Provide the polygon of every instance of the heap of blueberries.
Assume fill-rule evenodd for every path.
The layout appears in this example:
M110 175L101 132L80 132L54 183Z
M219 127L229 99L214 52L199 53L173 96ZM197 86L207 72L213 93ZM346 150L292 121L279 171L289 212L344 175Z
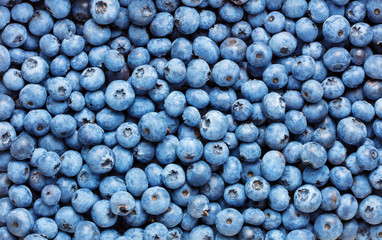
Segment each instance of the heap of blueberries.
M316 240L382 240L382 0L54 0L0 0L0 240L142 240Z

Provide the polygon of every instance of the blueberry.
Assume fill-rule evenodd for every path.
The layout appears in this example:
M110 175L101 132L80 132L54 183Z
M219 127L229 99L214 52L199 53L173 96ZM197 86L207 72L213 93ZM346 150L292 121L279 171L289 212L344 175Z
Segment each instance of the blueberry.
M216 227L218 231L222 234L226 236L233 236L237 234L241 229L244 223L244 219L241 213L235 209L231 208L227 208L218 213L216 220Z
M332 239L336 239L341 235L343 228L342 222L340 220L336 215L327 213L329 214L323 214L319 216L316 220L314 224L314 228L315 232L319 238Z
M32 216L29 212L29 211L24 208L17 208L8 213L8 214L6 218L6 225L9 232L18 237L24 237L32 230L34 221Z

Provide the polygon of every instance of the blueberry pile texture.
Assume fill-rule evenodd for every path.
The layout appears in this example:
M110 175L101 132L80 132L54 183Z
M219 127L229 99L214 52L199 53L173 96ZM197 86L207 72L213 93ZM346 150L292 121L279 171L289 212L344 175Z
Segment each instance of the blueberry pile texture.
M382 0L49 0L0 0L0 240L341 240L382 240Z

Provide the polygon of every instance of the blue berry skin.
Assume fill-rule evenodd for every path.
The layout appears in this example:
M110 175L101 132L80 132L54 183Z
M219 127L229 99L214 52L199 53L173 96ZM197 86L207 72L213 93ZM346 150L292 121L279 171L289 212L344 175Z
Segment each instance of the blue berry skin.
M229 2L227 3L226 3L221 7L219 9L219 14L221 18L225 21L229 23L232 23L240 21L243 17L244 15L244 11L242 7L240 6L235 5Z
M323 189L322 188L321 193L322 199L320 209L327 211L331 211L337 209L337 208L342 202L340 193L336 188L332 187L327 187Z
M315 236L312 231L305 229L296 229L298 230L294 230L290 232L289 232L286 238L286 240L293 240L291 239L301 240L305 239L314 240L315 238Z
M12 48L19 47L24 44L27 38L27 32L26 28L22 25L17 23L11 23L13 24L9 24L3 29L1 37L3 44L7 46Z
M362 145L357 149L356 154L357 163L362 170L371 171L375 169L378 165L379 161L378 161L380 156L377 150L374 146L370 145Z
M224 40L225 42L226 36L227 38L230 34L230 30L226 25L219 23L217 23L210 27L208 33L208 37L212 40L218 43L223 41Z
M145 174L146 172L148 182L150 187L158 186L162 186L163 184L161 178L161 176L163 169L159 164L153 163L149 163L145 169Z
M310 218L309 214L298 211L294 205L290 204L287 208L282 214L282 223L287 230L293 230L300 229L307 226L309 222Z
M285 57L291 55L295 50L297 46L297 41L295 37L291 34L287 32L281 32L272 36L269 42L269 46L270 46L273 52L273 54L279 57Z
M52 16L46 11L44 10L38 10L33 13L33 14L29 22L28 27L29 31L34 35L39 36L41 36L48 33L52 30L54 24Z
M91 1L90 4L89 9L90 7L90 13L94 21L99 24L104 25L109 24L113 22L117 19L120 6L119 1L113 0L106 0L104 1Z
M12 98L7 95L3 94L0 94L0 104L2 105L2 109L0 111L0 120L2 121L7 119L10 118L15 109L15 103Z
M275 92L271 92L264 96L264 97L262 101L262 109L264 116L268 118L273 120L277 120L283 118L285 114L285 110L286 106L285 101L279 94Z
M285 166L285 160L284 156L280 152L273 150L270 151L266 153L265 153L262 159L261 164L261 171L262 175L266 180L270 181L274 181L278 180L281 176L284 170Z
M167 210L170 205L170 196L168 192L164 188L160 187L156 186L158 187L153 187L149 188L143 193L141 201L142 207L146 212L152 215L158 215L163 213Z
M246 82L241 86L241 93L245 99L246 99L251 102L258 102L262 100L264 96L268 94L268 88L266 84L262 81L256 80L250 80Z
M337 239L341 234L343 229L343 225L339 218L334 214L326 213L328 214L323 214L319 216L316 220L314 224L314 230L318 237L324 239Z
M307 80L312 77L315 72L315 62L313 58L309 56L301 55L295 59L291 67L291 71L294 78L298 80L303 81Z
M160 57L166 54L170 51L171 47L171 42L169 39L165 38L152 38L147 44L147 49L150 54L157 57Z
M244 223L244 219L241 213L235 209L231 208L226 208L218 213L216 219L216 227L218 231L222 234L226 236L233 236L239 233Z
M381 23L382 21L380 14L380 2L377 0L372 0L374 1L366 2L366 4L365 2L367 15L370 21L374 23Z
M173 16L169 13L165 12L161 12L157 14L156 14L153 20L151 21L150 26L150 32L156 36L159 37L163 37L169 34L173 31L174 25L174 20Z
M1 6L0 11L2 16L0 22L0 29L3 30L6 25L10 22L11 14L11 13L7 7ZM16 7L15 10L17 13L17 9L21 7ZM24 4L27 4L28 6L32 6L27 3ZM32 15L33 13L33 6L32 8ZM15 14L13 15L17 15L19 14ZM13 16L12 19L14 19Z
M240 69L238 65L234 62L230 60L225 59L215 64L212 70L212 76L216 84L222 87L227 87L233 85L238 80L240 73Z
M322 30L324 38L329 42L334 43L338 43L343 41L349 36L350 32L350 25L346 18L342 16L338 15L333 15L326 19L323 25L323 30Z
M83 213L88 212L95 203L96 203L97 199L97 198L89 189L85 188L81 188L74 192L74 193L71 200L71 203L74 210L79 213Z
M359 225L357 221L353 219L353 220L343 223L343 231L340 237L345 239L348 238L352 238L357 237L357 236L359 229Z
M88 221L82 221L77 225L74 236L74 239L81 239L92 238L99 239L101 235L100 232L100 231L96 225L92 222Z
M219 111L213 110L211 110L204 115L200 123L200 132L203 137L204 138L208 140L218 140L224 137L228 129L228 124L227 120L224 115L224 114Z
M62 51L65 55L73 57L81 53L85 46L85 41L83 37L78 35L73 35L68 38L66 38L62 41L61 48Z
M358 22L351 27L351 31L349 37L349 41L356 47L364 47L368 45L372 40L373 36L372 29L367 23L359 22Z
M54 24L53 29L53 33L55 37L56 37L60 40L62 40L71 36L76 33L76 26L73 21L72 21L68 19L61 19L63 20L59 20Z
M324 91L324 98L330 99L334 99L339 97L343 94L345 90L345 86L344 85L340 79L335 77L328 77L321 83Z
M381 213L381 200L379 196L375 195L370 195L361 202L359 206L359 213L363 220L369 224L376 225L381 223L381 217L380 219Z
M302 97L307 101L311 103L315 103L320 101L322 98L324 94L324 90L320 83L318 81L314 80L309 80L305 82L304 83L301 88Z
M350 171L345 167L340 166L336 166L330 170L330 180L333 185L339 190L341 191L345 191L351 188L353 183L353 178Z
M210 79L211 71L206 61L202 59L194 59L188 64L187 69L186 79L189 86L195 88L199 88L205 85L208 80Z
M265 83L269 88L274 89L280 89L286 85L288 81L288 74L287 70L283 65L279 64L269 64L265 69L262 75L263 75L263 79Z
M52 238L56 236L58 231L58 229L57 225L54 220L49 218L44 217L36 220L35 224L34 222L33 230L34 232L42 235L47 237L48 238Z
M142 65L136 68L135 68L133 72L131 77L132 85L139 90L149 90L155 87L155 85L158 79L158 76L155 70L152 66L148 65Z
M315 211L320 207L321 201L321 193L317 188L312 185L308 184L307 184L300 187L295 191L294 196L294 204L297 210L298 210L304 213L311 213Z
M53 76L58 77L66 75L67 73L70 69L70 62L68 58L64 55L59 55L51 61L50 66L50 71Z
M279 227L281 223L281 214L277 212L270 209L265 209L264 212L266 216L265 222L262 224L263 228L269 231L275 229ZM268 216L270 217L267 217Z
M219 48L216 43L207 37L203 36L200 36L195 39L192 44L193 50L195 54L195 55L204 60L209 64L214 64L218 61L220 53Z
M369 179L371 186L375 189L380 190L381 188L381 183L380 185L379 181L381 178L382 169L379 165L376 169L369 174Z
M112 213L110 207L110 201L108 200L100 200L94 204L92 209L91 212L92 219L97 226L103 228L111 227L112 226L116 223L117 219L118 216Z
M104 132L102 128L96 124L85 124L78 129L78 141L84 145L97 145L102 143L104 139Z
M83 219L83 217L75 212L72 207L66 206L64 207L63 207L56 213L55 218L55 222L57 223L59 230L69 233L74 233L76 228L78 225Z
M34 222L33 218L29 211L24 208L17 208L8 213L8 214L6 218L6 225L9 232L15 236L20 237L24 237L32 230Z
M288 207L290 199L288 192L283 186L279 185L276 185L272 187L269 194L269 204L272 209L276 211L283 211Z
M216 17L215 13L209 10L202 10L200 14L200 23L199 28L207 30L214 25L216 21Z
M324 165L324 166L321 167L316 169L310 168L305 168L303 171L303 180L304 182L315 186L316 187L321 187L325 185L329 180L329 175L330 171L328 167Z
M255 67L264 67L268 65L271 61L272 57L272 50L266 43L260 42L255 42L252 44L247 48L246 55L249 64L250 64Z
M329 13L329 8L326 2L322 0L313 0L308 3L308 13L310 17L314 22L318 23L322 23L329 17L330 11Z
M95 46L99 46L105 43L109 40L111 35L111 31L109 27L107 26L98 25L93 19L90 19L85 22L83 29L83 36L86 41L91 44Z
M283 186L289 191L293 191L300 187L302 183L302 178L301 173L299 169L293 166L286 166L284 170L284 172L279 181L279 183Z
M231 88L223 88L213 87L209 92L209 99L211 106L215 109L219 111L228 111L231 107L232 103L237 100L237 96L235 91Z
M254 201L260 201L264 200L268 197L270 190L270 184L263 177L259 176L256 176L252 177L246 182L245 187L245 191L248 198Z
M133 197L130 193L122 191L120 191L115 193L111 196L110 203L110 208L113 213L120 216L125 216L129 214L133 209L135 205L135 201Z
M378 70L381 65L382 67L382 57L379 55L372 55L366 59L364 66L364 70L367 76L368 76L374 79L382 79L382 74L380 74Z
M358 66L351 66L343 73L342 78L343 84L347 87L351 88L355 88L359 86L364 80L365 76L365 73L362 67Z
M282 96L285 101L287 110L300 110L303 108L304 102L304 98L303 98L301 93L297 91L293 90L288 90ZM293 76L292 78L294 79ZM296 81L298 80L293 80ZM299 80L298 82L300 82Z
M180 32L184 34L191 34L195 32L198 28L200 23L200 17L198 12L193 8L192 8L184 6L177 8L174 14L174 23L178 30Z
M29 206L32 202L32 193L30 189L25 185L12 185L9 189L8 195L10 200L15 207L24 208Z
M365 175L357 175L359 176L355 176L354 179L353 185L351 189L353 193L353 195L357 198L362 199L368 196L372 193L372 188L371 184L370 184L367 176Z
M186 178L184 170L178 165L176 164L168 164L163 170L161 174L161 179L163 183L167 188L172 189L176 189L181 187L186 182Z
M135 211L135 214L130 214L124 217L125 222L131 226L134 227L139 227L143 225L147 220L148 218L148 214L142 209L141 202L140 200L136 200L135 203L134 209L131 211Z
M235 101L234 101L231 106L231 113L233 118L238 121L244 121L248 119L251 115L252 111L252 106L250 102L248 100L244 99L239 99Z
M130 107L133 103L135 96L134 90L128 82L121 80L116 80L109 84L107 88L106 87L105 97L106 103L113 109L118 111L122 111L125 110Z
M333 72L342 72L349 66L351 59L351 57L349 53L346 49L337 47L334 47L330 49L324 54L323 61L325 65L328 69L329 70Z
M340 97L329 102L329 112L332 117L339 119L345 118L345 117L349 116L352 110L351 109L352 107L350 102L349 99L348 99L344 97Z
M211 167L204 161L198 161L189 165L186 171L186 177L187 181L190 185L198 187L203 185L207 183L211 177Z
M268 33L274 34L280 32L284 29L285 25L285 17L282 13L275 11L271 12L264 18L264 26Z
M187 206L187 212L191 217L196 219L201 218L208 215L209 209L209 202L208 198L204 195L195 195L189 199ZM184 221L184 216L183 219Z
M115 155L113 151L109 148L104 145L98 145L92 148L91 148L87 155L86 162L88 165L91 171L96 174L100 174L108 172L113 168L115 160Z
M306 130L307 126L307 122L305 117L303 113L295 110L291 110L287 112L285 116L285 124L289 131L293 134L301 134Z
M284 124L280 123L272 123L266 128L264 137L266 145L272 149L279 150L283 149L287 144L289 140L289 133L288 129Z
M244 219L244 222L251 225L258 226L262 224L265 220L265 214L260 209L256 208L246 208L248 209L244 210L242 214Z
M220 165L224 164L227 160L229 156L229 150L227 146L224 142L218 141L220 142L210 142L205 145L204 150L204 157L206 161L210 164L215 165Z
M159 216L158 216L157 220L169 228L174 227L176 227L180 222L181 224L183 214L182 210L180 207L173 203L171 203L169 207L166 211L166 212ZM174 230L178 233L170 233L169 231L170 236L171 236L176 239L177 235L176 234L181 235L181 231L179 228L175 228Z
M125 178L126 186L129 192L134 196L141 196L143 193L148 187L148 181L144 171L138 168L131 168L126 174Z
M47 185L42 189L41 194L41 199L45 205L52 206L58 203L61 197L61 191L56 185L50 184L52 185Z
M13 91L18 91L23 88L25 83L20 70L15 69L11 68L6 72L4 73L3 78L3 82L6 88Z
M300 18L304 15L308 8L308 5L306 1L304 0L287 0L283 3L282 7L282 11L286 17L291 18Z
M185 108L186 102L186 98L184 94L182 92L178 91L173 91L168 95L164 101L164 108L167 114L171 116L172 117L176 117L181 116Z
M61 168L61 164L60 159L58 154L54 152L49 152L45 153L38 159L37 166L39 170L44 176L51 177L55 175L59 172Z
M314 168L314 169L319 168L323 166L327 160L327 155L326 151L324 147L318 143L314 142L308 142L303 145L301 151L300 155L301 159L302 162L309 167Z
M348 117L339 121L339 122L337 126L337 133L341 140L347 144L352 145L360 145L365 139L367 134L366 127L361 121L353 117Z
M80 83L83 88L89 91L93 91L97 90L104 84L105 80L105 76L103 72L100 68L96 67L90 67L92 68L88 68L83 71L80 78Z
M186 107L182 115L182 120L183 118L184 123L191 127L196 127L198 126L201 119L201 116L199 111L197 108L190 106L188 107Z
M143 235L143 239L150 239L157 238L161 240L163 239L167 239L169 233L167 227L161 223L157 222L153 222L155 223L152 223L145 228Z
M99 90L92 92L87 92L85 95L85 103L86 107L93 111L98 111L105 107L106 104L105 99L105 95L103 91Z
M22 65L21 70L22 75L23 79L31 83L37 83L41 82L49 71L49 66L47 62L42 58L38 56L34 56L25 60Z
M153 1L151 0L144 0L146 1L142 1L138 2L132 1L128 8L129 16L129 18L133 24L140 26L145 26L149 24L155 16L156 12L156 9Z
M163 164L168 164L172 163L176 160L177 156L177 147L179 142L178 138L172 135L167 135L164 139L159 142L156 147L156 152L155 154L158 161Z

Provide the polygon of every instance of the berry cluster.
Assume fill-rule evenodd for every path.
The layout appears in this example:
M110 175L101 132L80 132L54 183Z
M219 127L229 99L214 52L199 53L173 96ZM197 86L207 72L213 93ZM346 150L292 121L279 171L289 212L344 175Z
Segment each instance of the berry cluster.
M316 240L348 240L361 239L382 240L382 0L47 0L0 0L0 240L178 240Z

